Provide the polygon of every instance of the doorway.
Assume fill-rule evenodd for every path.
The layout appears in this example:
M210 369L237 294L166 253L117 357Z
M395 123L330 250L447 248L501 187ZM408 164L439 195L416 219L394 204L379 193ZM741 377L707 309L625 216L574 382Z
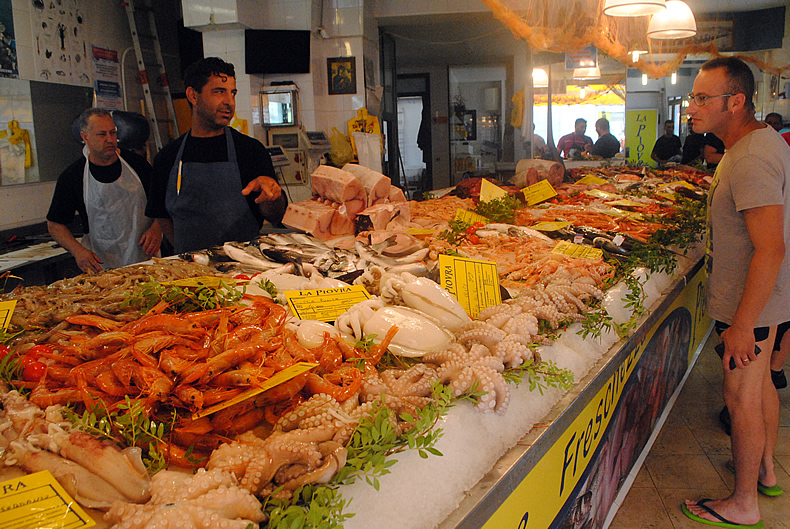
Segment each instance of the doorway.
M398 75L397 88L397 102L400 162L407 188L405 190L410 199L419 199L423 193L432 189L433 181L431 167L431 160L430 85L428 74Z

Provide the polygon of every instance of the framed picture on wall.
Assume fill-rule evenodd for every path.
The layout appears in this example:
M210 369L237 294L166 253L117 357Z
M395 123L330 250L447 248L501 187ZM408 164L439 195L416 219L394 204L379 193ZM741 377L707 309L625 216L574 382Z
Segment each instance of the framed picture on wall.
M356 94L356 57L336 57L327 59L328 83L328 91L329 95L335 95Z

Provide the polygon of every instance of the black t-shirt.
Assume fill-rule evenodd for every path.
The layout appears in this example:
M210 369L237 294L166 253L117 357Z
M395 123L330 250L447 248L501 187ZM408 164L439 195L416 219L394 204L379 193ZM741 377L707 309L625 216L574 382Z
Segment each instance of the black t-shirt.
M610 133L606 133L598 139L591 149L591 154L600 156L604 158L611 158L620 152L620 143L615 136Z
M722 140L718 138L715 134L709 132L705 134L704 141L705 146L710 146L714 148L718 154L725 154L725 146ZM706 169L714 169L719 164L715 163L706 163Z
M242 188L259 176L264 175L277 180L273 165L268 152L261 142L230 128L241 179ZM183 135L163 148L154 159L151 193L146 210L146 215L153 218L170 218L165 202L168 180L183 139ZM228 161L228 155L225 134L206 138L189 136L182 157L182 162L208 163ZM252 193L246 197L250 210L261 225L264 219L255 200L257 193Z
M682 159L681 163L687 164L696 160L702 157L705 143L705 137L703 134L693 133L687 136L683 145L682 152Z
M659 137L655 143L652 153L658 158L665 161L668 160L674 156L681 154L682 146L680 138L675 135L668 137L665 135Z
M81 157L64 170L58 178L48 213L46 217L48 221L68 225L73 222L75 213L79 213L84 233L89 233L89 226L83 194L83 176L86 159ZM152 175L152 168L145 159L129 151L121 150L120 153L124 160L129 164L140 180L147 195L149 197ZM90 170L91 176L101 183L111 183L117 180L121 175L122 167L120 160L108 166L100 166L90 162Z

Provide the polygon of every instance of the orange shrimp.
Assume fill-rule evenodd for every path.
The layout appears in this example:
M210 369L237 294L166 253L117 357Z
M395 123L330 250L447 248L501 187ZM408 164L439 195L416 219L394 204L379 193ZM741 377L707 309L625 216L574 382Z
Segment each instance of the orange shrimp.
M163 455L168 463L179 467L195 469L205 467L208 462L208 457L209 453L198 450L193 450L187 455L187 450L171 442L159 442L157 446L159 450Z
M191 410L202 410L204 403L204 396L202 392L191 385L185 384L179 384L174 387L173 392L174 396L178 399Z
M303 373L262 393L255 398L256 405L261 406L268 404L284 401L295 397L304 387L306 383L308 373Z
M72 324L99 328L103 331L117 331L121 326L121 324L108 318L92 314L78 314L71 316L66 316L66 321Z
M203 405L210 406L233 398L245 391L243 388L212 387L210 387L202 391L203 401Z
M345 401L356 393L362 385L362 373L359 369L349 366L345 366L326 374L322 377L314 373L308 373L307 380L305 387L308 392L312 394L326 394L334 398L339 402Z

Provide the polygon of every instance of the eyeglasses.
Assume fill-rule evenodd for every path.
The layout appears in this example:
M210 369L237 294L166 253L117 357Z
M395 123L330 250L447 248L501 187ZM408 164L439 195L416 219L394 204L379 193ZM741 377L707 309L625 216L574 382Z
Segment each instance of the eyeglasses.
M690 102L694 102L697 106L701 107L705 105L707 100L711 98L726 97L730 97L736 94L729 93L731 94L711 95L711 96L689 93L685 98Z

